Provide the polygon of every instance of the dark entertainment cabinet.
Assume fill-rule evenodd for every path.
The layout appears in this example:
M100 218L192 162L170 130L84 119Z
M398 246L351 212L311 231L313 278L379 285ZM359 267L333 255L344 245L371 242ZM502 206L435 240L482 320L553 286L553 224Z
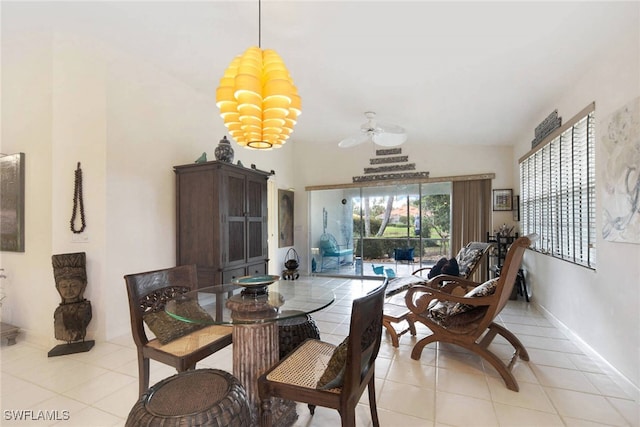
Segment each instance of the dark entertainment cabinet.
M267 181L270 173L222 162L212 161L211 162L174 166L176 181L176 265L196 264L198 272L198 286L203 287L228 283L234 278L256 274L265 274L267 270L268 255L267 242Z

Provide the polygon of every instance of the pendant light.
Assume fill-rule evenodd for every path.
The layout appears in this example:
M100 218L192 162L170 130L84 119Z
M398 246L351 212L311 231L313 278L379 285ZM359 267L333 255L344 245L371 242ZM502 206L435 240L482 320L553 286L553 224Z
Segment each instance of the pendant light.
M224 74L216 91L216 104L230 135L239 145L257 149L279 148L287 141L301 113L301 100L292 79L281 58L274 50L261 48L261 0L258 1L259 16L258 47L250 47L242 54L234 58Z

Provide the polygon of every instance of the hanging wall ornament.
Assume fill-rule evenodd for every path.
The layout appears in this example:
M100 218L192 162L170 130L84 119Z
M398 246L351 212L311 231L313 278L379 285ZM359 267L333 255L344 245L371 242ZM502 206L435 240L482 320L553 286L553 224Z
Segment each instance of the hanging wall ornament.
M71 218L70 223L70 228L73 233L77 234L81 233L85 230L86 226L83 198L82 179L82 171L80 166L80 162L78 162L76 172L75 170L74 192L73 205L73 209ZM78 212L78 209L80 214L80 228L77 230L75 225Z

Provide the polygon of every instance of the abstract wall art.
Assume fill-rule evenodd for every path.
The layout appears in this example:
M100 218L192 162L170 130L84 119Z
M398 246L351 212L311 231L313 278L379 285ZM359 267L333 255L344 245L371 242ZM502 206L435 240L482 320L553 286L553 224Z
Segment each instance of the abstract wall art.
M612 114L603 121L599 127L603 151L603 183L602 197L603 215L602 236L607 241L640 244L640 96Z

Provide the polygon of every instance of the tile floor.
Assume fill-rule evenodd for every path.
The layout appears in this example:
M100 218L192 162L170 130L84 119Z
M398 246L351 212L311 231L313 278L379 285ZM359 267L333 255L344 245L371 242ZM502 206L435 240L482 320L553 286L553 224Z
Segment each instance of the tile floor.
M638 398L631 389L595 357L590 357L536 310L533 304L511 300L499 320L519 337L530 353L531 362L517 362L514 371L520 386L520 393L509 391L493 368L478 357L463 350L447 345L426 347L419 361L411 360L410 354L415 338L407 335L401 337L399 349L393 348L386 332L376 366L378 410L381 426L640 426ZM99 342L90 352L51 358L46 357L48 349L39 348L20 339L16 345L8 346L4 343L0 349L2 426L122 426L137 397L137 364L134 346L129 336L106 342ZM347 333L351 298L348 292L341 292L333 305L314 315L324 340L339 343ZM327 426L340 424L338 412L319 407L312 418L305 405L299 405L297 426ZM212 367L232 371L231 346L202 361L198 367ZM16 421L11 417L18 410L45 410L58 415L58 421ZM171 368L151 361L151 384L175 373ZM366 391L357 412L357 426L371 426ZM497 341L492 348L500 354L508 355L508 346ZM428 333L428 329L418 326L418 338Z

